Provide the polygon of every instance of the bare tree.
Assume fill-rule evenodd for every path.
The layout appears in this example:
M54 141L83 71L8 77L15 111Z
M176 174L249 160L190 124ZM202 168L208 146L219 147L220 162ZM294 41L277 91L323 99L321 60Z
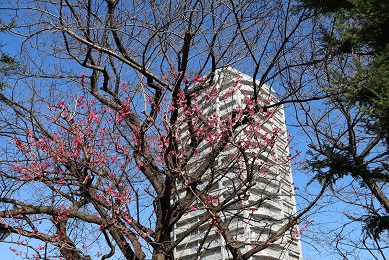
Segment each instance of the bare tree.
M5 5L3 13L16 16L17 26L13 32L23 38L20 60L23 65L13 88L5 89L0 95L2 103L2 136L4 143L1 175L4 187L0 200L2 208L0 215L12 233L19 234L25 239L17 242L30 246L37 258L63 257L67 259L106 259L117 256L126 259L174 259L173 251L191 235L206 227L205 234L195 257L200 258L207 249L207 242L218 234L224 239L230 258L246 260L261 250L293 242L299 218L313 206L326 187L298 214L291 212L275 219L253 214L243 217L243 212L265 209L273 202L293 199L293 190L275 169L289 169L290 156L285 142L282 147L277 145L287 134L274 119L284 103L323 98L318 93L306 92L303 84L295 85L294 77L320 61L312 59L315 51L311 24L306 22L311 17L303 11L292 12L292 1L134 1L51 0L47 1L13 1ZM262 231L249 238L240 238L233 227L236 222L256 221ZM172 238L172 231L183 216L201 210L199 221L191 224L180 236ZM249 91L241 90L243 75L228 66L233 66L251 75ZM242 93L244 102L232 106L234 93ZM229 183L230 190L221 193L215 188L222 182ZM215 105L230 108L221 115L213 111ZM261 183L260 199L253 200L250 194L256 193ZM277 93L276 99L265 84L273 85ZM39 247L32 246L30 239L42 241ZM264 124L270 128L264 133Z

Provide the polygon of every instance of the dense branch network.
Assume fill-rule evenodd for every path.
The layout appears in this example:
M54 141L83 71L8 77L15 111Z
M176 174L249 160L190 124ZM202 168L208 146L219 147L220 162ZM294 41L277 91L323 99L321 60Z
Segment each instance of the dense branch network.
M304 12L290 12L290 1L273 2L255 1L244 3L237 1L169 1L163 4L152 1L62 1L35 1L25 9L9 7L28 16L25 26L28 36L24 44L24 59L32 61L21 74L21 79L37 79L26 83L30 92L17 95L1 94L1 100L11 120L3 126L11 131L4 168L1 174L9 188L1 194L0 216L9 226L10 231L31 239L19 242L27 245L35 239L46 245L35 248L38 258L62 256L67 259L107 259L117 254L126 259L173 259L173 251L200 228L207 227L208 231L197 251L198 259L206 251L208 239L214 240L216 235L222 236L233 259L248 259L256 253L279 243L288 243L298 236L297 224L301 215L288 214L278 219L255 218L254 211L278 199L282 184L272 173L279 167L288 167L293 156L286 152L280 154L276 143L288 135L274 120L275 115L296 96L298 102L323 98L315 95L297 96L304 86L286 89L276 97L264 83L289 81L299 69L318 63L309 51L303 51L309 31L304 24L310 16ZM231 226L238 221L257 221L262 230L254 237L239 239ZM196 211L201 213L200 219L173 241L172 230L183 217ZM241 67L254 75L246 85L251 86L251 91L242 89L242 75L228 66ZM37 61L27 47L41 51L50 46L50 58ZM237 94L242 96L241 103L233 106L223 114L216 112L215 106L229 106ZM214 189L224 180L231 183L231 189L221 195ZM261 182L263 193L260 200L250 200L250 194ZM49 71L43 65L51 59L59 62ZM59 255L45 255L48 247L59 249ZM42 45L33 39L49 38ZM271 187L270 181L280 182L279 187ZM318 200L314 200L302 214L306 213ZM220 76L232 71L233 76L226 78ZM252 212L244 220L242 212ZM293 197L293 186L286 196ZM300 52L292 59L292 51ZM254 64L252 70L244 64ZM288 151L286 142L282 151Z

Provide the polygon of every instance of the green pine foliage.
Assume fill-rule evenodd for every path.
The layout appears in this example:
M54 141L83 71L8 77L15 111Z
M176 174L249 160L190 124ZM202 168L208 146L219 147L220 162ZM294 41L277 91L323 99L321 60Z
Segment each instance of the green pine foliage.
M4 87L8 85L3 81L3 78L13 71L18 67L18 62L12 57L8 55L0 49L0 90L4 88ZM12 20L7 23L5 23L0 18L0 33L5 33L9 30L15 27L15 20L12 19Z
M328 1L324 0L300 0L301 7L308 8L318 13L334 18L335 22L335 30L330 32L326 31L322 31L323 46L329 50L331 54L341 55L346 53L364 57L364 63L355 60L349 65L354 67L355 75L343 75L344 79L339 79L339 75L336 71L332 72L333 78L342 83L338 85L340 91L345 91L344 86L347 85L348 89L347 97L349 102L358 104L361 110L365 111L370 118L366 120L366 128L383 137L388 143L389 139L389 48L389 2L380 0L346 0L338 1L332 0ZM336 85L336 82L331 82L332 85ZM334 88L329 90L334 92Z
M379 54L371 63L371 67L366 70L366 80L356 88L357 90L353 96L360 106L373 120L367 125L369 130L371 130L380 135L384 138L387 144L389 144L389 49L387 49Z
M301 0L300 8L307 8L313 10L313 12L325 15L335 19L336 27L336 34L325 35L326 40L338 43L335 47L339 47L339 51L349 53L354 52L365 51L371 54L377 54L385 50L386 46L389 42L389 4L387 1L375 0L342 0L338 1L334 0ZM343 44L339 44L340 40Z
M301 0L301 6L307 8L311 9L318 12L325 13L330 13L338 11L342 9L348 10L349 9L353 8L353 4L351 2L353 1L343 0Z

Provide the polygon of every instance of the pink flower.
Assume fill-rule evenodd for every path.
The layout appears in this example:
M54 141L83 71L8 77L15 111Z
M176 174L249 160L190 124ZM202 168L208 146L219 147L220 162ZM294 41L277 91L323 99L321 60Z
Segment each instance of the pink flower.
M204 80L204 78L202 77L199 76L201 75L197 75L193 78L192 82L197 83L203 82Z
M60 102L58 102L57 105L58 108L61 109L62 109L64 105L64 101Z
M235 86L236 86L240 83L241 79L239 76L238 78L236 78L234 85Z

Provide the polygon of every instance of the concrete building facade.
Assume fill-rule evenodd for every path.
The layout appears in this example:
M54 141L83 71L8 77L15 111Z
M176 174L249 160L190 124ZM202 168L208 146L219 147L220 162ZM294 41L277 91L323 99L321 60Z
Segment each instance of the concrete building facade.
M266 243L267 239L291 218L296 214L296 208L285 120L283 105L272 107L271 116L263 116L269 115L269 111L262 111L262 118L255 118L261 124L254 139L252 132L241 129L235 137L235 142L242 144L250 138L252 147L245 149L248 154L253 154L249 166L243 162L238 162L240 166L232 166L227 169L221 166L225 162L222 155L217 162L220 166L215 166L225 171L213 184L211 195L219 200L225 200L239 183L239 177L245 166L253 169L253 185L244 196L239 205L234 205L224 212L222 217L228 221L229 228L239 242L243 252L247 252L257 243ZM253 93L253 79L232 68L226 68L216 72L212 88L216 88L219 96L212 98L199 97L199 104L204 104L204 114L216 113L220 119L234 110L247 107L247 97L251 97ZM222 260L233 259L227 248L222 235L215 228L209 229L210 223L205 223L189 236L185 238L175 250L175 259L186 260L192 259L213 260ZM256 260L269 260L273 259L302 260L301 248L297 229L285 234L267 248L255 254L249 259ZM199 206L197 210L190 211L176 224L172 234L173 241L191 226L201 220L206 211ZM260 97L265 106L276 102L272 88L265 86L261 86ZM238 153L238 146L230 146L223 151L225 158L231 158L231 155ZM205 145L201 150L205 156L210 148ZM273 144L268 147L270 138L273 138ZM267 140L261 146L262 139ZM259 145L252 145L255 141Z

